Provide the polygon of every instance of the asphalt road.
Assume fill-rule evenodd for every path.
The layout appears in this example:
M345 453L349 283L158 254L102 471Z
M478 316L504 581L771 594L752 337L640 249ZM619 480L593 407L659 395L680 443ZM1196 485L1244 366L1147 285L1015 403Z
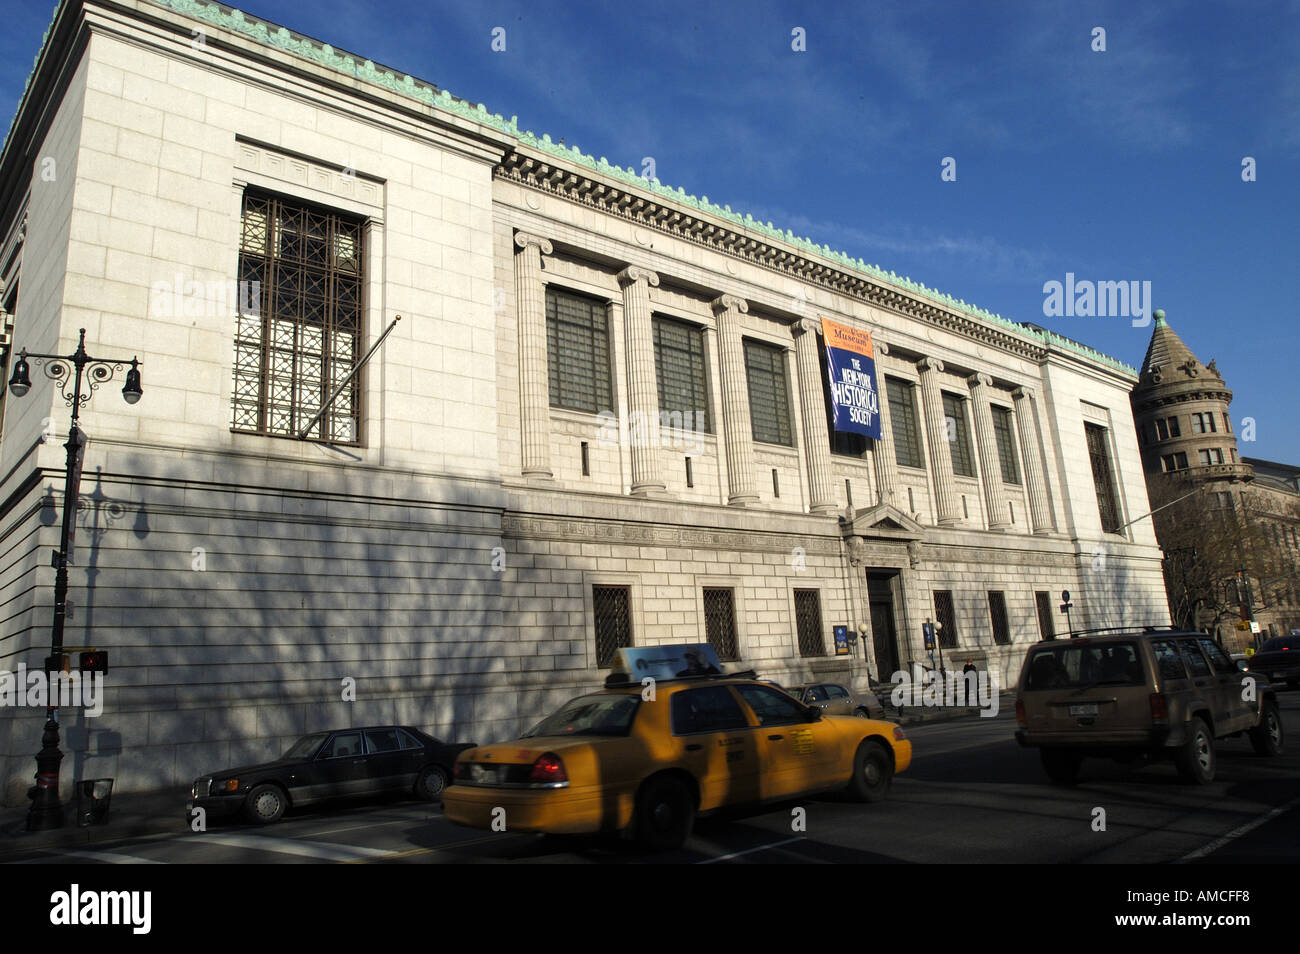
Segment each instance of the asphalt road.
M448 823L435 806L405 800L302 811L267 829L232 823L212 824L207 832L157 835L81 848L20 851L3 859L11 863L144 864L167 863L628 863L1043 862L1047 863L1296 862L1300 847L1300 691L1279 696L1289 748L1281 759L1257 757L1245 738L1220 741L1217 780L1204 788L1182 784L1171 763L1126 767L1100 760L1085 761L1080 786L1068 790L1047 784L1035 751L1020 749L1013 740L1014 714L1008 706L997 719L974 719L910 727L915 756L911 769L896 778L887 801L865 806L834 796L823 796L698 821L694 835L680 852L647 856L628 844L593 838L561 838L467 830ZM803 809L805 830L793 830L795 809Z

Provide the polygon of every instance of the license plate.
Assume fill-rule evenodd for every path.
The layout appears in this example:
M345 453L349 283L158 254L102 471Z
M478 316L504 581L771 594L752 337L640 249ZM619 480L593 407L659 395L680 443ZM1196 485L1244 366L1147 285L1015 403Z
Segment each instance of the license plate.
M496 781L498 775L496 766L487 766L477 763L472 765L472 780L479 783L488 783Z
M1071 717L1095 717L1098 713L1098 707L1094 702L1089 704L1069 705L1069 713Z

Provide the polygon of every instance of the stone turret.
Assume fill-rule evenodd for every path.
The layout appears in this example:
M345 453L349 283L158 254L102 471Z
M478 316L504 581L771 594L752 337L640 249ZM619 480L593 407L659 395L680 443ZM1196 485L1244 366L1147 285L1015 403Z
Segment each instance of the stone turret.
M1149 480L1156 475L1173 473L1197 480L1251 480L1253 468L1239 461L1236 441L1228 411L1232 396L1213 360L1203 365L1167 322L1163 309L1154 311L1155 327L1131 400L1145 472Z

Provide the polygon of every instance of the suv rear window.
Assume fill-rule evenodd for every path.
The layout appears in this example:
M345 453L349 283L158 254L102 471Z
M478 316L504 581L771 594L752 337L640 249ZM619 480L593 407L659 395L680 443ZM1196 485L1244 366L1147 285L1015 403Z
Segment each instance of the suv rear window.
M1136 646L1132 641L1089 645L1067 644L1039 649L1029 659L1026 690L1073 688L1096 685L1143 685L1144 677Z

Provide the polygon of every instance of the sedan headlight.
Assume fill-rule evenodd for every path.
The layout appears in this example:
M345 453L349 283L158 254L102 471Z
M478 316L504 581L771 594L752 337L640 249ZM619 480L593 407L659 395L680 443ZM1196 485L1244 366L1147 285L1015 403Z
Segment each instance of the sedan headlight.
M212 794L219 794L232 793L238 790L239 786L239 780L235 778L223 780L214 779L211 784L211 790Z

